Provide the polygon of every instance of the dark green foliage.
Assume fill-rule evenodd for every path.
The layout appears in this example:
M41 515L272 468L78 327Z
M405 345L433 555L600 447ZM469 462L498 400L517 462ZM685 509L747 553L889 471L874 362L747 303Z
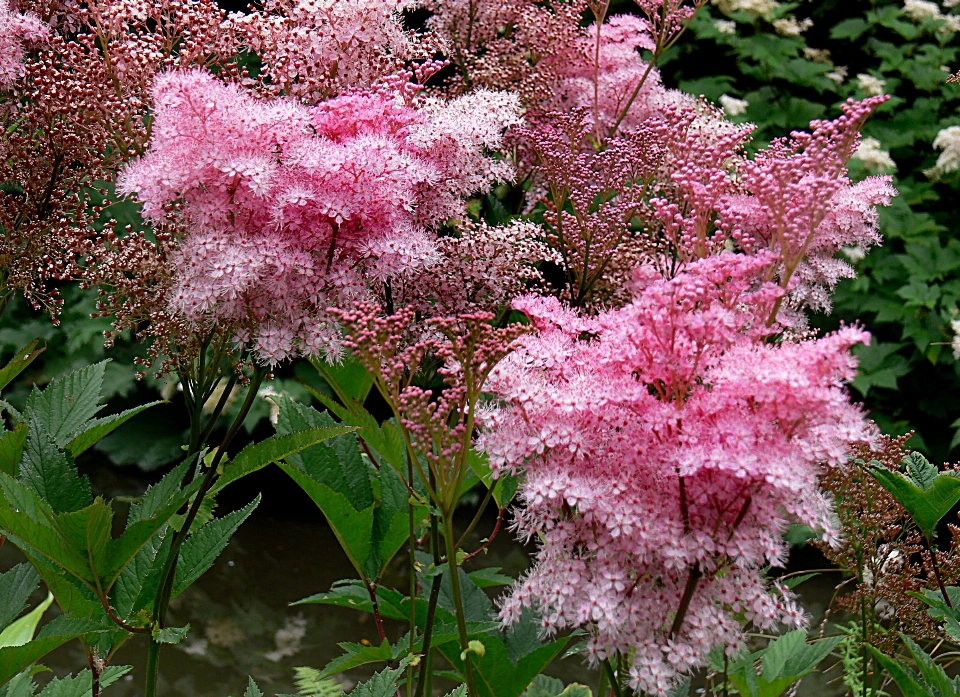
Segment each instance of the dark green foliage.
M956 214L960 191L960 175L952 172L938 181L927 176L939 156L931 145L941 129L960 124L960 84L946 84L947 73L940 66L960 66L960 42L955 34L940 30L941 22L929 19L917 24L902 13L903 0L830 0L814 3L783 3L773 16L755 18L742 12L728 19L738 20L736 34L721 33L715 21L726 18L710 3L700 11L685 39L661 63L664 82L717 101L722 93L749 101L747 113L733 119L757 124L753 148L759 148L790 129L805 128L810 119L837 114L837 106L848 97L864 98L856 76L863 73L886 81L884 89L894 96L866 124L863 135L877 138L898 165L893 178L901 196L880 213L884 244L857 264L858 278L841 284L835 296L833 316L817 319L822 329L833 329L840 321L864 323L875 337L871 346L858 349L862 375L853 383L877 423L891 435L917 429L912 446L925 451L936 461L945 461L960 442L960 404L954 398L960 388L960 366L948 346L954 336L950 326L960 303L960 244ZM810 16L814 27L798 37L778 36L772 22L785 15ZM855 179L871 174L856 158L850 165ZM844 66L848 76L838 83L827 76Z

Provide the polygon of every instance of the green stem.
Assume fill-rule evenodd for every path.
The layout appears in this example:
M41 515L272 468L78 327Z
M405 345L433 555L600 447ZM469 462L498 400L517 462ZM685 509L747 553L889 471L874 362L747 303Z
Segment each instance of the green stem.
M621 687L618 679L608 658L603 660L603 668L610 682L615 697L623 697Z
M266 372L260 366L256 366L243 404L238 415L225 436L213 460L204 477L181 527L174 536L170 550L162 568L160 591L154 608L152 626L156 628L162 628L172 594L176 567L180 548L186 539L203 503L203 499L212 486L216 478L217 469L226 451L242 424L253 403ZM159 644L151 637L148 658L145 691L145 697L155 697L159 662Z
M464 613L464 605L460 583L455 542L455 534L452 517L452 512L444 509L443 513L444 535L446 549L447 561L450 577L460 647L463 654L464 671L469 695L473 696L478 695L472 664L472 657L469 651L469 641Z
M434 620L441 587L441 578L438 573L432 578L421 652L422 656L415 697L432 696L432 649L431 645ZM439 546L439 525L436 515L431 513L430 517L431 529L431 543L435 568L441 565L441 556Z

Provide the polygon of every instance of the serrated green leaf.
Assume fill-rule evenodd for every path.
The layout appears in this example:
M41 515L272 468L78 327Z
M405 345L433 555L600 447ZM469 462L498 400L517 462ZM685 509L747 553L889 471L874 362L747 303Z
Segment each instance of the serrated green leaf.
M261 498L259 494L251 503L239 510L235 511L209 523L188 538L183 544L176 570L172 597L179 595L209 569L226 546L237 529L246 520L259 504Z
M0 575L0 630L5 629L25 608L30 595L39 587L40 581L39 573L29 564L21 563Z
M188 624L182 627L154 627L152 631L152 635L155 641L162 644L179 644L187 635L191 627Z
M305 449L322 445L326 441L340 437L353 431L352 427L338 426L324 426L326 427L311 428L274 436L258 443L249 445L226 465L222 474L211 491L211 494L215 494L231 483L251 473L296 454Z
M0 470L14 477L18 476L18 468L25 446L28 434L28 425L24 422L19 422L10 431L4 431L0 437Z
M312 365L340 398L345 398L361 403L366 399L373 385L373 377L359 362L351 353L345 353L340 362L332 365L320 358L314 357L310 359Z
M160 481L153 485L149 486L139 501L131 504L126 526L127 530L135 523L152 517L173 499L179 491L190 461L184 461L165 475Z
M122 570L112 588L110 594L110 602L116 614L127 621L140 610L152 611L154 599L159 589L161 570L173 538L169 533L169 528L162 528L137 554Z
M806 633L802 630L795 630L784 635L769 644L762 657L762 676L769 682L784 675L783 670L790 657L801 649L806 641Z
M376 674L369 680L358 685L349 693L351 697L393 697L397 688L397 682L412 659L408 657L401 660L397 668L393 669L388 668Z
M515 580L512 577L499 573L499 567L485 567L475 571L469 572L468 575L471 580L477 587L482 588L495 587L509 585Z
M248 685L244 693L244 697L263 697L263 694L251 677L248 677Z
M46 424L39 421L34 415L28 420L29 432L20 465L18 480L27 485L50 505L55 512L60 513L82 509L92 503L92 494L88 478L80 476L71 455L59 449Z
M28 367L33 360L46 350L46 346L40 346L40 339L35 339L19 351L0 371L0 390L2 390L24 370Z
M938 523L960 499L960 478L942 473L938 474L925 491L910 478L898 472L894 472L881 467L873 467L869 470L880 483L908 512L923 533L928 539L932 537Z
M154 401L149 403L127 410L111 416L93 419L84 424L83 430L65 445L65 449L75 458L133 417L152 407L164 403L160 401Z
M26 406L26 413L41 421L58 447L64 447L82 432L87 422L94 417L101 408L99 404L104 373L106 368L106 360L68 374L51 382L42 392L35 388L31 393Z
M85 578L100 579L104 569L104 563L111 538L113 511L99 496L94 503L81 510L58 514L52 518L51 523L65 542L85 560L86 570Z
M389 663L393 658L393 650L388 640L384 639L379 646L367 646L357 643L345 642L337 644L346 652L329 662L318 675L321 680L362 665L373 663Z
M928 461L922 454L914 451L907 454L904 459L907 469L908 476L914 481L921 490L926 491L932 487L939 473L937 468Z
M58 618L42 628L37 638L22 645L0 648L0 685L4 685L16 675L48 653L68 642L89 633L89 631L72 631L76 626L68 626L63 622L56 622L62 618Z
M928 690L918 674L909 669L901 660L892 659L873 647L870 647L875 659L894 680L904 697L939 697Z
M63 678L53 678L37 697L89 697L92 693L92 674L88 668L75 676L70 676ZM131 670L132 666L107 666L99 677L100 688L104 689Z
M524 692L522 697L558 697L565 687L563 682L559 679L541 674L535 677L530 686Z

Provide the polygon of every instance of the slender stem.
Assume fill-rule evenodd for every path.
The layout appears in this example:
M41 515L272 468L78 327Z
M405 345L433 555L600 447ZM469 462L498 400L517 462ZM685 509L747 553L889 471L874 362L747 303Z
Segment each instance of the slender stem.
M603 669L603 666L601 666L600 676L599 680L597 693L598 697L607 697L608 684L607 671Z
M723 682L722 685L722 691L723 697L728 697L729 691L728 685L729 663L729 658L725 650L724 655L724 665L722 677Z
M615 697L622 697L622 690L618 679L608 658L603 660L603 668L610 682Z
M431 686L427 684L432 682L432 650L431 643L436 610L441 588L440 575L436 574L432 578L422 645L421 650L422 655L415 697L432 696ZM430 517L431 531L431 544L435 569L441 562L441 556L439 546L439 523L436 515L431 513Z
M868 668L869 664L868 641L867 619L866 606L866 599L861 596L861 613L862 635L862 653L863 673L862 677L863 689L862 691L863 697L867 697L868 693Z
M217 469L229 445L241 426L253 403L266 372L258 365L254 369L245 400L238 415L225 436L211 464L204 477L180 529L174 536L169 553L162 568L160 590L153 613L153 626L162 629L167 609L172 595L176 567L181 546L187 537L202 505L205 496L212 486L217 475ZM148 654L145 697L155 697L159 659L159 643L151 638Z
M484 543L474 551L469 554L464 558L464 562L474 558L486 550L496 537L501 528L505 512L506 509L500 507L497 520L493 530Z
M381 644L386 637L386 636L376 592L376 582L368 582L366 585L371 602L378 632Z
M459 577L459 569L457 560L452 512L444 509L443 513L444 535L448 567L450 575L451 587L455 609L455 613L461 651L463 652L464 671L469 695L478 695L472 664L472 657L468 650L469 642L464 613L464 606Z
M417 544L415 515L413 502L408 500L408 551L410 612L409 619L409 631L410 639L409 650L412 655L415 646L417 581L416 570L416 552ZM408 455L407 473L410 489L415 491L413 463L414 453L412 449ZM412 697L413 691L413 666L408 666L406 684L407 697ZM431 469L430 476L433 482L433 473Z
M101 668L99 659L94 650L88 653L88 661L90 666L92 683L91 688L91 697L99 697L100 693L100 678Z
M488 489L473 519L457 542L457 547L463 547L469 534L474 530L487 506L492 497L493 486L488 488Z
M699 564L695 564L690 571L685 589L681 598L680 604L672 626L669 635L671 639L676 637L679 633L688 610L693 596L699 582L703 576Z
M947 592L940 572L938 563L936 559L936 551L931 539L928 536L927 540L931 563L939 588L943 596L945 604L952 609L953 605Z

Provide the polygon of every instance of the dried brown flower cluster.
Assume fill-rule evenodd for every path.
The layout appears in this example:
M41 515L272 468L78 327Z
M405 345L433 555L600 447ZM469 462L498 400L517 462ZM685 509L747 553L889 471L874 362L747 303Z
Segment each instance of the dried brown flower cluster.
M865 625L865 635L868 642L892 653L898 643L897 630L918 638L942 637L942 631L937 621L927 613L928 605L910 594L938 588L931 564L931 552L918 529L910 523L905 510L866 469L866 463L877 463L892 470L899 470L907 449L905 445L910 435L894 438L883 436L876 449L860 446L854 448L853 457L858 459L848 467L832 469L823 476L823 488L834 497L843 537L835 547L823 541L814 542L828 560L851 576L838 587L835 608L851 613ZM960 527L950 524L951 540L941 540L940 549L933 550L945 585L957 585L960 581Z
M0 97L0 115L6 130L0 160L3 204L0 210L0 304L5 304L14 292L21 290L35 307L45 306L55 318L61 304L54 282L83 275L82 263L103 265L101 241L93 239L94 226L104 211L97 206L124 162L145 152L152 128L149 91L157 73L174 65L219 66L222 71L239 73L229 60L237 51L226 43L219 28L224 16L213 0L137 0L90 2L81 8L65 0L28 0L17 7L48 23L50 36L25 56L21 76ZM103 267L94 274L97 283L111 280ZM132 270L116 269L122 276Z

